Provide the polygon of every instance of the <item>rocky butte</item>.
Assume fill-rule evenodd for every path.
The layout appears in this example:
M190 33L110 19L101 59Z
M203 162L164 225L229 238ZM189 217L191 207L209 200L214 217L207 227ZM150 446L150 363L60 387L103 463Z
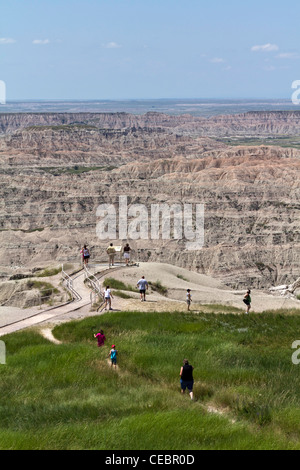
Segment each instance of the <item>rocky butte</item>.
M105 259L104 251L109 241L99 239L96 233L98 207L102 204L112 204L117 206L120 196L127 195L128 207L139 203L149 207L153 204L205 204L204 246L201 250L187 251L184 240L168 239L129 240L139 261L162 261L220 278L231 287L238 288L252 287L265 288L282 284L290 284L299 277L300 255L300 112L251 112L246 114L214 117L207 119L188 115L172 116L166 114L152 113L137 116L123 113L46 113L0 114L0 161L1 169L0 236L1 272L3 278L15 271L78 259L80 247L85 243L89 245L93 258Z

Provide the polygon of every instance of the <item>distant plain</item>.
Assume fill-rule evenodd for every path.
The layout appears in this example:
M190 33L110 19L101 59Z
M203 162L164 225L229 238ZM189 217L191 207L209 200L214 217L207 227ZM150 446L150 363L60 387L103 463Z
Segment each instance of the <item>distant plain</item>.
M223 114L225 115L253 111L299 111L300 107L293 104L291 100L227 100L176 99L138 100L110 100L101 99L97 100L63 100L7 101L6 105L0 105L0 113L39 112L101 112L99 113L107 112L111 113L118 112L122 112L134 114L143 114L149 112L156 112L174 115L187 114L198 116L208 117Z

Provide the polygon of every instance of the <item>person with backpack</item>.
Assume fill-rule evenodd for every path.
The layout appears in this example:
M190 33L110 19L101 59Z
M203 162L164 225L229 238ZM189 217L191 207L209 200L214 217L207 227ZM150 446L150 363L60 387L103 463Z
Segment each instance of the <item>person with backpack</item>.
M251 292L249 288L244 296L243 301L247 307L245 314L249 314L249 312L251 308L251 295L250 297Z
M83 260L83 263L86 265L88 265L88 262L90 257L90 253L88 247L87 249L87 245L84 245L84 246L81 251L82 256Z
M115 366L114 367L116 370L117 364L117 358L118 352L115 348L117 347L114 345L113 344L108 357L110 357L111 361L111 367Z

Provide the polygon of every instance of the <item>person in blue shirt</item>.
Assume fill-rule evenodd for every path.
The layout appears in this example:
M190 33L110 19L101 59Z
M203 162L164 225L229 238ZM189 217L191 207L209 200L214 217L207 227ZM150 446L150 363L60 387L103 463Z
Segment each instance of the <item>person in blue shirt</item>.
M148 283L144 276L142 276L142 277L137 283L137 287L138 287L140 291L140 295L141 301L146 301L146 290L148 290Z
M111 361L111 367L115 366L114 367L116 370L117 364L117 358L118 352L115 345L112 345L112 347L109 354Z

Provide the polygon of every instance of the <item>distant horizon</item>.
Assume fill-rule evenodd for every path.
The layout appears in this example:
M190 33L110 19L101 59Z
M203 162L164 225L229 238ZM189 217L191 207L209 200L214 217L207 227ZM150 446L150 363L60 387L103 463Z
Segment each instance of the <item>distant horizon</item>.
M138 98L132 99L99 99L36 99L10 100L0 106L0 115L6 113L12 114L21 113L119 113L121 112L134 115L141 115L150 112L161 113L171 115L192 115L196 117L200 117L207 118L219 115L226 115L243 114L247 112L295 112L300 110L300 107L293 104L291 99L278 98L276 99L258 99L250 98L232 99L224 98L220 99L216 98L184 98L170 99L172 98L142 99Z
M99 102L97 101L106 102L120 102L143 101L185 101L222 102L222 101L229 102L241 102L245 101L256 102L273 102L280 101L291 102L291 97L280 98L282 97L274 98L255 98L251 97L229 98L222 98L224 97L216 98L180 98L174 97L172 98L89 98L91 99L83 98L31 98L26 98L10 99L6 101L6 104L10 103L31 102Z

